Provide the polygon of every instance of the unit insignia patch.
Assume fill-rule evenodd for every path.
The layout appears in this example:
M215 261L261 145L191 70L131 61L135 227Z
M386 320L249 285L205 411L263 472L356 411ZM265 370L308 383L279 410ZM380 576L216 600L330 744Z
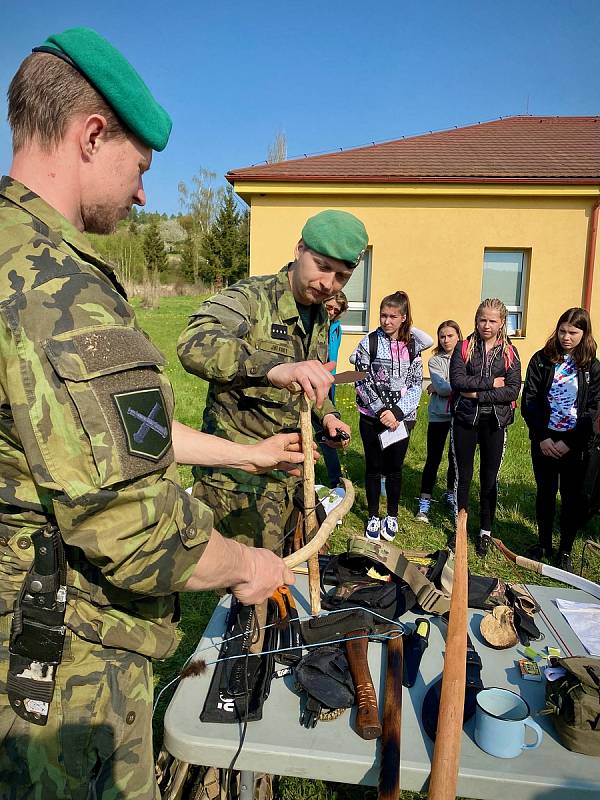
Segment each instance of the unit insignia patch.
M171 444L171 433L163 397L159 387L141 390L114 394L113 397L118 409L127 440L128 449L131 454L158 461L164 454Z

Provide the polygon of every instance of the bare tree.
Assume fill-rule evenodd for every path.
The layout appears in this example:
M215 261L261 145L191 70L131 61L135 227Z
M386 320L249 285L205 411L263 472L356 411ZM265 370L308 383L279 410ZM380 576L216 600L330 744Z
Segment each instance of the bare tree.
M276 134L273 143L268 147L266 159L267 163L277 163L283 161L287 158L287 142L285 134L283 131L279 130Z
M209 231L216 217L224 195L224 188L215 186L216 173L201 167L198 173L192 177L192 185L190 189L185 182L181 181L178 186L180 207L185 212L191 215L193 222L193 236L201 238Z

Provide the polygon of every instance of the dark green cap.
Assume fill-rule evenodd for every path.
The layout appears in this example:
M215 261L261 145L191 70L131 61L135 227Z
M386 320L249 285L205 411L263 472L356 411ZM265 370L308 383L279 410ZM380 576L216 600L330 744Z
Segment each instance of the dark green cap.
M49 36L40 48L34 48L33 52L48 52L60 57L80 72L104 98L126 127L142 142L156 151L161 151L166 147L172 126L171 116L156 101L138 73L116 48L92 29L80 27L69 29L61 33Z
M364 253L368 243L368 237L364 224L356 217L350 213L336 210L325 210L308 219L303 228L301 235L304 242L310 249L320 254L343 261L353 267L357 265Z

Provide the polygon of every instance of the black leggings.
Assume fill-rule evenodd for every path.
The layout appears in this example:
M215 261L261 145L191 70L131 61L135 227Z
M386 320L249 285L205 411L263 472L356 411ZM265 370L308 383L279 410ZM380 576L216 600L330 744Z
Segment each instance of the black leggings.
M583 460L581 447L574 446L567 454L558 459L551 458L543 455L538 442L531 442L532 465L537 486L536 503L536 516L540 543L549 553L552 548L552 534L556 508L556 497L559 490L561 498L560 521L560 538L559 551L570 553L578 530L583 524L581 498L580 493L583 480Z
M430 421L427 430L427 453L425 465L423 470L420 493L431 495L436 481L438 471L442 458L446 439L450 429L451 421ZM454 492L455 476L455 467L451 447L448 450L447 487L447 492Z
M385 484L387 501L387 515L392 516L397 516L401 487L401 473L409 442L409 437L382 449L377 435L387 429L377 420L360 414L359 428L365 455L365 483L368 511L369 516L379 516L379 504L381 489L381 476L385 475L386 480Z
M455 419L451 423L451 440L456 470L456 494L457 510L468 509L469 490L473 474L473 467L476 448L479 444L480 456L480 528L491 532L494 521L497 501L497 479L504 452L506 439L506 428L498 427L495 414L481 416L476 426L466 425Z

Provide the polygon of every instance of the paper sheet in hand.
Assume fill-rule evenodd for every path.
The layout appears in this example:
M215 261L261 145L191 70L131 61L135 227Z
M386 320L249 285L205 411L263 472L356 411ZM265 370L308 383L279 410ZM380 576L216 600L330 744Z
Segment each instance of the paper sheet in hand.
M591 655L600 656L600 605L591 603L581 603L561 599L557 599L556 604L570 626Z
M391 445L408 437L408 433L403 422L400 422L395 430L387 429L378 435L382 449L384 449Z

